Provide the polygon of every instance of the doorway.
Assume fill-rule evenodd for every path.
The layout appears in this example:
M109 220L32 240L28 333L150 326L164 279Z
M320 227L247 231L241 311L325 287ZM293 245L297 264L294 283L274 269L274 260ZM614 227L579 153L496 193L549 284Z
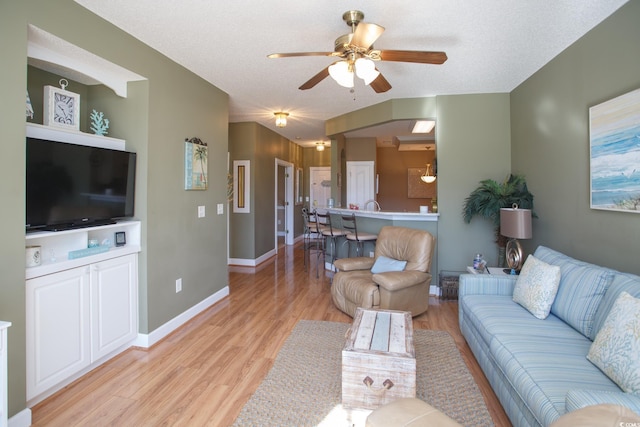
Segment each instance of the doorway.
M311 209L319 207L323 207L327 205L327 201L331 196L331 167L310 167L310 178L309 205Z
M281 238L285 245L293 245L294 241L293 212L294 203L293 202L293 164L277 158L275 160L275 187L274 210L275 214L274 229L274 237L275 241L274 246L277 254L279 245L279 241Z

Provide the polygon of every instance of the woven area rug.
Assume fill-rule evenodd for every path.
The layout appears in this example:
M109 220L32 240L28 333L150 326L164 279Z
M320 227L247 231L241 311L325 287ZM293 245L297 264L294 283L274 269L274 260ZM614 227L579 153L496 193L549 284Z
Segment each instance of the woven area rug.
M279 352L274 364L267 376L243 408L233 425L238 427L257 426L321 426L342 427L363 426L366 417L371 411L349 410L343 409L341 403L341 354L346 332L350 325L346 323L300 320ZM494 426L479 389L467 368L451 336L445 331L414 330L414 342L416 350L417 380L417 397L437 408L464 426Z

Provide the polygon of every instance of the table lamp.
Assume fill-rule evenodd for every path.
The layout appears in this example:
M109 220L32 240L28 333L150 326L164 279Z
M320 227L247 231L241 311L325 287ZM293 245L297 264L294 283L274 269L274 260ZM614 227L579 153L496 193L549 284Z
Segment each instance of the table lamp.
M506 246L506 258L509 269L504 269L505 273L518 274L524 262L522 247L517 239L528 239L532 237L532 214L530 209L519 209L517 204L513 204L512 208L501 208L500 213L500 234L506 237L510 238Z

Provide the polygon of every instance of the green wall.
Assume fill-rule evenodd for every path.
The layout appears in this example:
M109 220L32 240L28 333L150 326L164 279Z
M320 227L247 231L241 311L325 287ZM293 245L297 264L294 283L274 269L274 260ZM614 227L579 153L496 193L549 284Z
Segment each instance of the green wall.
M234 259L255 260L275 249L275 175L276 171L275 160L279 159L293 164L293 169L304 167L303 149L298 145L256 122L229 123L229 157L232 168L233 160L250 160L250 213L231 213L229 224L230 246L229 257ZM294 233L301 233L302 229L301 205L294 205Z
M142 221L142 252L139 259L140 297L140 333L149 333L228 285L226 241L226 215L216 215L216 203L226 204L226 167L228 136L228 95L70 0L25 0L18 2L2 2L0 9L0 54L3 62L0 68L0 86L4 101L0 107L0 170L3 178L0 182L0 231L4 237L0 251L0 319L13 322L9 332L9 415L13 416L26 407L24 252L24 191L25 89L27 85L27 30L30 23L64 40L147 78L143 81L129 83L127 100L119 98L103 87L88 87L80 102L90 100L112 120L110 135L126 139L126 148L138 152L136 203L136 217ZM209 171L210 185L208 191L184 191L184 139L196 136L209 144ZM207 218L197 220L198 205L206 206ZM175 294L175 278L183 278L183 292Z
M513 172L526 174L530 190L535 196L535 209L539 216L533 225L533 239L524 242L526 249L533 250L538 245L545 245L586 261L633 273L640 274L638 255L640 251L640 214L590 210L589 153L589 108L600 103L640 87L640 1L631 1L555 58L511 93L512 151Z
M471 265L475 253L482 253L490 265L496 265L498 258L493 225L489 222L475 217L470 224L463 223L462 208L465 199L478 185L480 180L489 179L502 180L510 173L510 154L509 94L480 94L475 95L437 96L438 115L436 130L438 169L438 210L439 214L438 235L438 253L440 270L464 271L467 265Z

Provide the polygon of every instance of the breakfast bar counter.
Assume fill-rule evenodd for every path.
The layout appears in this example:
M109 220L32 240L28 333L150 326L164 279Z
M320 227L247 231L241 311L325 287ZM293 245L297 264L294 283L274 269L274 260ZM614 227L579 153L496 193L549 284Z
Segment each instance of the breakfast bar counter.
M359 232L374 233L378 233L383 226L389 225L424 230L432 234L436 239L436 249L433 255L431 268L432 278L432 287L437 284L438 271L437 268L437 253L438 225L439 213L433 213L408 212L396 211L379 211L337 208L319 207L315 209L320 213L330 213L332 225L337 228L341 228L341 217L354 214L357 221L357 228ZM348 244L343 244L344 240L343 238L337 246L337 258L342 258L350 256L347 252ZM364 242L364 256L373 256L374 247L374 243L370 242ZM332 265L326 263L326 269L333 269Z

